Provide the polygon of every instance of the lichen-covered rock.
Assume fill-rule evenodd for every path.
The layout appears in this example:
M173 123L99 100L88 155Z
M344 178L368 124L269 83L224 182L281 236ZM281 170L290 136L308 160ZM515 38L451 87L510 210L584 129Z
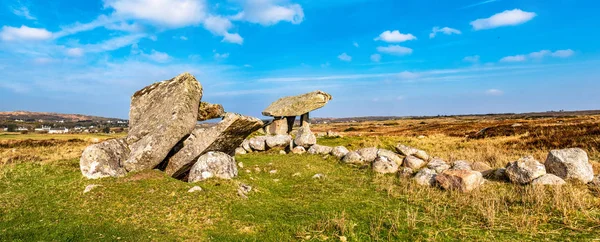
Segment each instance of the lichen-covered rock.
M450 169L450 165L448 164L443 160L439 158L434 158L427 164L427 168L434 170L438 173L441 173L449 169Z
M220 118L224 116L225 112L223 106L220 104L213 104L205 102L200 102L198 110L198 114L197 121L204 121L206 120Z
M265 151L266 149L266 136L257 136L250 139L249 140L249 146L255 151Z
M284 148L288 146L292 140L292 136L285 134L286 135L280 134L279 135L269 136L266 137L265 142L268 148Z
M415 174L414 178L413 178L417 184L424 186L434 186L436 181L435 178L437 174L434 170L426 168L424 168Z
M328 101L332 99L331 95L321 91L312 92L296 96L290 96L281 98L274 102L262 112L263 115L268 116L277 117L298 116L312 111L322 107L326 105Z
M364 161L368 163L371 163L377 158L378 148L374 147L370 147L368 148L363 148L356 151L356 152L363 157Z
M505 173L511 182L521 184L527 184L531 182L537 178L542 176L546 174L545 166L536 160L531 156L527 156L519 159L519 160L512 162L507 165Z
M413 156L426 161L430 159L429 155L424 151L411 147L402 144L398 144L395 148L396 148L397 152L405 156Z
M451 169L456 170L472 170L472 168L469 162L462 160L457 160L459 161L454 161L452 165Z
M311 146L316 144L317 142L316 137L311 131L309 127L310 126L304 126L299 128L295 139L294 140L294 144L297 146L301 146L305 148L309 148Z
M346 147L342 146L337 146L332 149L331 154L339 159L342 159L349 151Z
M398 176L401 178L408 178L412 177L414 173L413 169L406 167L401 167L403 168L399 168L398 172Z
M567 183L561 178L555 175L551 174L546 174L537 178L530 183L533 185L563 185Z
M333 149L334 148L326 146L315 144L309 148L307 152L310 154L316 154L325 155L330 154Z
M200 128L195 130L185 139L180 147L176 147L172 152L174 155L168 158L165 172L174 177L179 178L186 174L199 156L210 151L219 151L231 155L235 155L235 150L243 142L246 137L258 129L263 125L262 121L256 118L233 113L227 113L222 121L212 127L205 129Z
M385 156L377 156L377 157L373 162L372 167L373 171L379 173L383 174L394 173L398 172L399 166L396 162L391 159L390 159Z
M234 158L222 152L209 152L199 157L197 161L192 167L189 174L188 182L193 182L202 181L213 177L217 178L226 179L231 179L237 176L238 174L237 166Z
M123 164L127 171L137 171L153 169L165 159L173 147L187 135L191 133L197 123L198 109L202 95L202 88L198 81L189 73L184 73L170 80L153 84L135 93L132 97L129 118L129 129L126 141L130 149L130 153L127 159Z
M365 165L365 161L362 156L358 153L354 151L350 151L343 157L342 162L349 164L360 165Z
M414 170L418 170L426 165L426 162L423 160L419 158L409 155L410 156L406 156L403 161L403 166L406 167L410 168Z
M294 154L304 154L306 151L307 150L303 147L301 146L297 146L295 147L290 151Z
M485 180L480 172L471 170L447 170L442 173L437 175L435 179L440 186L447 190L458 190L462 192L468 192L473 190L483 184Z
M551 173L568 181L577 181L585 184L593 180L594 176L592 166L588 159L587 153L583 150L579 148L568 148L570 149L553 150L549 152L545 165L547 172Z
M118 177L126 175L126 171L120 164L125 161L128 156L129 152L127 145L123 139L113 139L111 140L107 140L101 143L90 145L84 150L80 159L80 169L84 177L91 179L96 179L106 177Z
M392 151L385 149L379 149L377 152L377 156L381 157L385 157L390 160L394 162L399 166L401 166L403 162L403 160L399 155Z

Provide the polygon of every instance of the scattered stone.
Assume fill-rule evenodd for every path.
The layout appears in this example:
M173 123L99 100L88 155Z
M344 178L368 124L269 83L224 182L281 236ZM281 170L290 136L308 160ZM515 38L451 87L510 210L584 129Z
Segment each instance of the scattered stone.
M425 151L417 149L412 147L406 146L402 144L398 144L395 148L396 148L397 152L405 156L413 156L423 160L429 160L429 156Z
M246 150L241 147L239 147L235 149L235 155L243 155L247 154Z
M315 154L326 155L332 152L333 148L331 147L315 144L309 148L307 152L310 154Z
M245 199L248 199L247 195L252 189L252 187L248 185L244 184L240 184L239 188L238 186L237 194L241 197Z
M248 139L246 139L242 142L241 147L248 153L254 152L253 151L251 147L250 148L250 143Z
M404 168L400 168L398 172L398 176L401 178L407 178L412 177L414 173L413 169L406 167L402 167Z
M486 163L482 162L474 162L471 166L472 170L476 171L481 172L484 177L488 176L489 174L494 172L495 171L491 166Z
M577 181L586 184L592 181L594 177L592 166L588 159L587 153L583 150L579 148L568 148L570 149L553 150L549 152L545 165L546 171L568 181Z
M546 174L539 177L531 182L532 185L563 185L567 183L561 178L555 175L551 174Z
M480 172L471 170L447 170L442 173L436 176L435 179L440 185L442 187L447 190L458 190L462 192L468 192L473 190L483 184L485 180Z
M128 172L153 169L165 159L173 147L192 131L196 125L198 114L198 109L202 95L202 88L198 81L189 73L184 73L170 80L156 83L137 91L132 97L129 118L129 129L126 141L129 145L130 153L123 165Z
M254 168L255 172L261 172L262 170L258 167L256 167Z
M349 164L360 165L365 165L365 161L362 156L358 153L354 151L350 151L343 157L342 162Z
M306 151L304 147L300 146L297 146L293 148L292 151L293 154L304 154Z
M537 178L542 176L546 174L545 166L536 160L531 156L527 156L519 159L519 160L509 163L506 168L506 174L510 181L514 183L523 184L527 184L531 182Z
M472 170L472 168L469 162L463 160L460 160L453 162L451 169L456 170Z
M275 170L270 170L269 173L271 174L275 174L279 171Z
M373 171L383 174L394 173L398 172L399 166L396 162L390 159L385 156L377 156L372 165Z
M285 134L286 135L278 134L280 135L268 136L266 137L265 142L268 148L282 148L287 147L292 139L292 136Z
M416 138L421 139L423 139L427 137L423 135L420 135Z
M419 171L413 178L417 184L424 186L434 186L435 184L435 178L438 174L434 170L426 168L424 168Z
M126 175L126 170L120 165L128 158L129 150L127 145L123 139L111 139L113 140L108 140L101 143L90 145L84 150L80 159L80 169L83 175L84 176L89 179L96 179L106 177L120 177Z
M427 164L427 168L431 169L436 171L436 173L441 173L449 169L450 169L450 165L448 164L443 160L439 158L434 158Z
M342 146L337 146L332 149L331 154L339 159L342 159L349 151L346 147Z
M244 171L247 173L251 173L251 170L247 169Z
M244 164L241 162L239 162L238 165L238 167L243 168L244 168Z
M409 155L410 156L406 156L403 161L403 166L410 168L414 170L418 170L427 164L426 163L424 160L423 160L419 158Z
M370 163L371 163L377 158L378 148L374 147L370 147L368 148L363 148L356 151L358 154L362 156L365 162Z
M516 124L512 124L511 127L520 127L524 125L520 123L514 123Z
M379 149L377 153L377 156L381 157L385 157L390 160L394 162L399 166L401 166L403 162L403 159L394 152L390 150L384 149Z
M303 126L298 129L298 132L295 139L294 140L294 144L297 146L301 146L305 148L308 148L317 143L316 138L314 134L310 130L309 126Z
M301 175L301 173L299 172L295 172L297 173L292 174L292 177L297 177Z
M209 152L199 157L197 162L193 165L190 171L188 181L192 183L194 182L201 181L214 177L224 179L231 179L239 174L238 173L236 163L234 158L222 152Z
M224 116L225 112L223 106L220 104L213 104L205 102L200 102L198 110L198 114L197 121L204 121L206 120L220 118Z
M198 186L195 186L193 187L188 190L188 193L199 192L201 192L203 189L202 188Z
M327 104L328 101L332 99L331 95L321 91L312 92L296 96L290 96L281 98L274 102L261 113L266 116L278 117L299 116L317 109L322 107Z
M322 174L318 173L319 174L316 174L311 178L316 179L323 179L326 177Z
M339 133L329 130L328 130L326 134L327 137L336 138L342 137Z
M285 150L280 150L279 153L281 155L286 155L287 154Z
M92 184L91 185L87 185L84 190L83 193L83 194L87 193L96 188L101 186L103 185Z
M251 138L249 141L249 146L255 151L265 151L266 149L266 136L258 136Z

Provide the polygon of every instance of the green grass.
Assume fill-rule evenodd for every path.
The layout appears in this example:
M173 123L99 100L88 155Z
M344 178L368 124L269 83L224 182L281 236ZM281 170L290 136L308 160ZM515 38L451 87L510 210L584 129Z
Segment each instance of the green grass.
M126 135L125 133L119 134L105 134L101 133L95 134L45 134L33 133L23 134L15 132L0 132L0 141L5 140L25 140L29 139L36 140L41 140L54 139L58 140L81 139L90 139L94 138L103 139L115 138L122 137Z
M212 180L195 184L189 184L171 178L158 171L148 171L117 179L87 180L81 177L77 159L42 163L25 163L0 166L0 241L195 241L202 240L225 241L260 241L321 240L339 241L342 235L350 241L427 240L589 240L600 237L600 215L598 199L591 196L585 188L569 185L562 188L536 189L489 181L483 188L468 194L463 194L416 186L410 180L400 179L392 175L384 176L373 174L369 169L360 169L340 164L332 158L308 155L283 155L267 153L243 155L235 158L245 166L239 169L239 177L233 180ZM240 183L254 187L247 200L237 196L236 191ZM88 184L103 185L86 194L81 193ZM353 142L347 138L336 140L323 140L324 144ZM200 185L205 191L195 193L186 192L194 185ZM311 179L317 173L325 174L325 180Z

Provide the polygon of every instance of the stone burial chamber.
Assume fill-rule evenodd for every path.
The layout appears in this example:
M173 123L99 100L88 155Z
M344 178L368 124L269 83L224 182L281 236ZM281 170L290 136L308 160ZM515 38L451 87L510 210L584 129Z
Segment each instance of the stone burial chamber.
M292 130L297 115L300 116L301 127L309 127L310 123L309 114L310 112L323 107L332 99L331 95L322 91L316 91L296 96L290 96L281 98L274 102L261 113L265 116L269 116L274 118L272 122L264 128L267 134L280 135L289 134Z

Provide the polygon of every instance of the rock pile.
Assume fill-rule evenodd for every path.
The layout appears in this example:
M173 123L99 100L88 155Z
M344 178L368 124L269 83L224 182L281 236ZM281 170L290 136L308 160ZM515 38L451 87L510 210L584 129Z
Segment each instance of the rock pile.
M80 170L85 177L92 179L123 176L127 173L153 169L159 169L176 178L193 181L206 179L210 177L229 178L237 175L235 160L231 157L246 137L263 126L263 122L256 118L232 113L226 113L221 105L201 102L203 90L199 82L190 73L184 73L170 80L155 83L136 92L131 99L129 130L126 138L109 140L87 147L80 158ZM218 124L210 128L196 128L197 122L220 117L224 118Z

